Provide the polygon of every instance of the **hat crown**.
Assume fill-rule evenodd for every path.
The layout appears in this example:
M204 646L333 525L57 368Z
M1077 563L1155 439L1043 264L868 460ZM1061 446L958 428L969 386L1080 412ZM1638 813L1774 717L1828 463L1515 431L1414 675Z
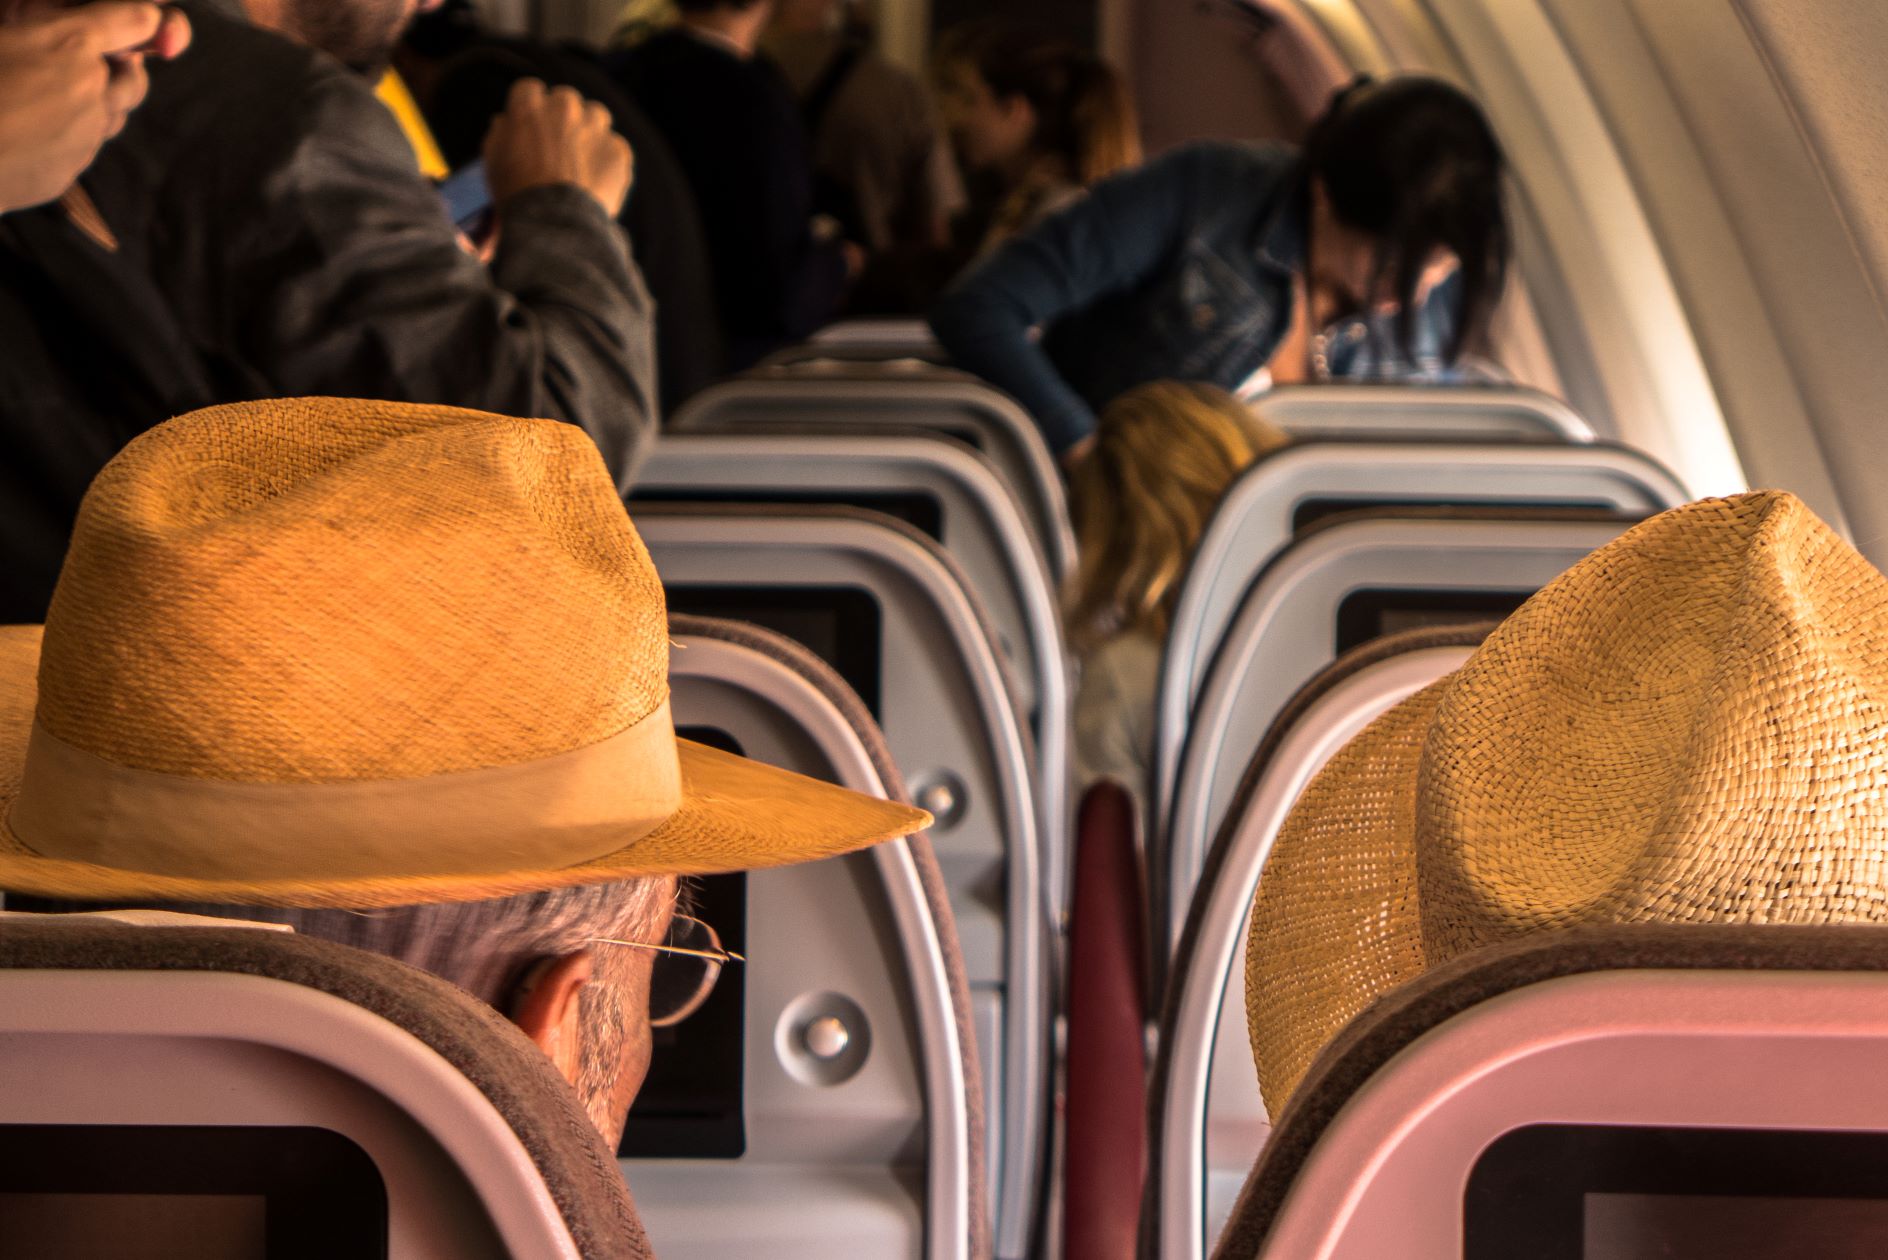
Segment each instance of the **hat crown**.
M1493 633L1444 693L1425 742L1418 786L1417 845L1424 938L1432 955L1445 956L1533 929L1590 921L1811 921L1888 915L1888 817L1879 805L1888 765L1888 581L1792 495L1764 493L1698 503L1654 518L1577 565Z
M163 424L136 439L97 479L84 501L46 626L39 679L38 723L65 744L125 767L189 777L259 783L405 779L529 762L597 744L653 713L667 698L666 616L660 582L592 442L573 426L437 407L306 398L217 407Z

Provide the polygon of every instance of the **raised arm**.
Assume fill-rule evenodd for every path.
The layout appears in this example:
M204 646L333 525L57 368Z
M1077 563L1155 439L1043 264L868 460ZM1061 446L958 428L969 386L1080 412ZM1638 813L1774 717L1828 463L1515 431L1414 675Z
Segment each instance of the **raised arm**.
M502 118L487 158L498 203L500 242L489 268L461 249L435 193L414 171L411 153L392 118L364 87L339 73L313 83L302 103L295 149L272 157L273 175L259 187L224 185L224 276L219 288L227 334L268 391L281 394L341 394L464 406L575 423L593 437L618 481L627 486L655 433L656 405L652 304L612 214L629 185L628 149L608 132L607 114L536 86ZM561 144L567 154L561 165L551 154Z
M1078 202L1009 241L960 280L933 306L930 319L934 332L957 363L1015 396L1031 413L1059 455L1092 433L1096 421L1088 403L1058 372L1041 345L1041 332L1062 317L1085 309L1106 296L1135 289L1169 263L1184 236L1194 188L1194 152L1185 149L1100 183Z

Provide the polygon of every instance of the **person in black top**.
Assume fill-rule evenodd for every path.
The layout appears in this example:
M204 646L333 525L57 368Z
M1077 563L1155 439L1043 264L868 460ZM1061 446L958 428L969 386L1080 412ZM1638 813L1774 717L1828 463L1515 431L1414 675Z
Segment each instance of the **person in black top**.
M735 369L749 366L771 350L809 336L836 313L849 278L864 260L859 248L815 230L812 167L797 100L778 69L756 50L772 6L771 0L677 0L682 24L611 58L611 71L663 132L690 179L701 212L715 272L717 300Z
M692 188L662 133L604 70L595 51L577 44L557 44L497 34L482 27L469 0L451 0L417 19L404 38L394 62L414 92L447 163L456 171L479 157L492 121L504 111L512 86L526 76L572 88L609 109L613 129L629 143L635 155L635 186L618 217L660 316L655 325L659 396L665 416L728 372L727 351L716 308L708 249Z

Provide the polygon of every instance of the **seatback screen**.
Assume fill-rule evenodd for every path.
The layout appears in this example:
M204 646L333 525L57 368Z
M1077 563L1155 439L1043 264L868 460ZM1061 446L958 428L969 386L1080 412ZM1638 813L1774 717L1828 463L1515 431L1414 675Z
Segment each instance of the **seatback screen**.
M10 1260L68 1260L73 1257L110 1257L114 1260L328 1260L335 1256L385 1258L388 1246L388 1205L385 1184L371 1157L349 1138L330 1130L301 1126L76 1125L0 1125L0 1256Z
M852 507L877 512L903 522L938 542L943 542L943 508L935 496L916 491L824 490L797 490L775 487L745 487L734 489L644 487L637 490L630 501L632 509L640 503L775 504Z
M1691 1195L1585 1194L1583 1260L1794 1260L1801 1256L1821 1260L1875 1260L1888 1255L1888 1200Z
M0 1254L18 1260L57 1260L86 1256L110 1257L114 1260L172 1260L183 1255L199 1260L267 1260L267 1198L258 1195L58 1194L0 1193Z
M670 612L745 622L766 628L802 644L829 665L859 696L875 719L880 719L882 611L874 594L862 588L838 586L776 586L672 583L665 587Z
M1531 596L1533 591L1472 590L1434 591L1418 590L1368 589L1350 593L1339 605L1335 629L1335 648L1337 655L1382 636L1412 629L1482 623L1503 620Z
M1471 1171L1463 1202L1464 1260L1797 1260L1852 1260L1888 1256L1888 1133L1720 1129L1606 1125L1534 1125L1511 1131L1487 1146Z

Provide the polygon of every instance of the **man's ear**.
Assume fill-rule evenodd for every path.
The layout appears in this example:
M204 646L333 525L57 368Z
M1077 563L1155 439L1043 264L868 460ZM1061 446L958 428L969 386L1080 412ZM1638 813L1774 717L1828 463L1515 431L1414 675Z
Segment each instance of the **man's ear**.
M533 966L525 975L512 1002L511 1017L514 1023L547 1054L561 1074L575 1085L581 1064L580 992L593 975L594 955L589 949L548 959Z

